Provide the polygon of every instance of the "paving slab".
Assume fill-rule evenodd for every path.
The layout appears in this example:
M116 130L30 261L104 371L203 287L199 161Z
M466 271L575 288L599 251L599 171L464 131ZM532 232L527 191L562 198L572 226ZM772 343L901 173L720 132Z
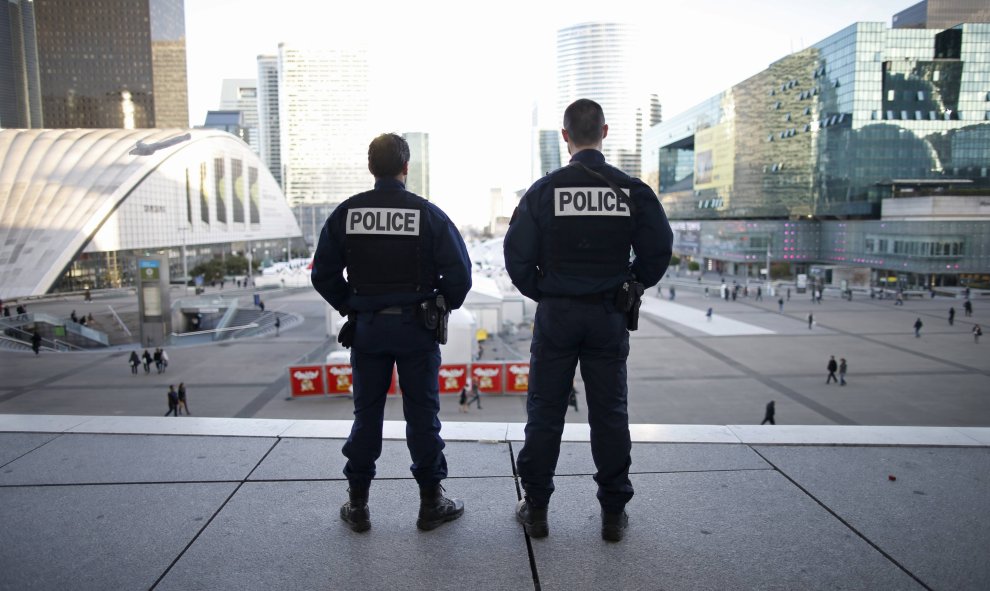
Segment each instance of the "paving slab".
M960 590L984 590L990 588L990 564L987 560L987 550L990 546L990 529L987 522L990 503L990 449L879 447L866 448L834 447L767 447L756 448L783 472L932 588Z
M36 415L14 414L0 414L0 432L38 432L59 433L67 430L91 419L93 417L68 415Z
M292 420L188 417L147 417L101 416L92 418L68 430L79 433L138 433L142 434L153 433L167 435L202 435L276 437L291 426Z
M0 467L42 446L58 436L59 435L53 434L19 433L0 433Z
M634 443L632 447L630 473L687 472L733 470L768 470L773 468L750 448L740 444L644 444ZM589 444L562 442L556 475L590 475L596 472ZM522 447L518 443L515 447L517 456Z
M125 435L67 434L4 466L0 471L0 486L54 484L219 481L243 480L274 444L276 440L248 437L184 437L149 435Z
M345 478L342 472L346 459L341 452L345 441L338 439L294 439L282 439L275 448L251 475L251 480L306 480L315 479L338 480ZM449 478L497 476L512 477L512 466L507 443L476 443L448 441L444 450L448 465ZM382 455L376 464L377 478L413 478L409 468L411 461L405 442L384 441Z
M621 544L601 541L599 508L593 482L576 477L558 478L549 516L550 536L532 541L539 579L543 590L602 589L685 591L739 589L837 589L902 590L923 589L908 575L894 565L777 472L758 470L733 472L661 474L638 474L632 478L637 493L627 507L631 523Z
M803 426L777 425L770 428L756 425L729 425L728 427L742 442L750 444L795 444L818 445L872 445L945 446L978 446L985 445L965 435L966 428L937 427L845 426Z
M367 533L355 534L338 518L339 505L347 498L345 482L249 482L243 485L215 519L164 578L156 590L226 590L317 589L338 590L367 589L452 590L475 589L515 591L534 588L524 535L512 516L517 494L511 478L460 479L457 484L457 496L467 501L464 517L430 532L420 532L415 525L419 503L417 487L409 480L382 480L374 483L370 501L372 528Z
M220 507L237 485L230 483L197 483L193 484L166 484L18 487L0 488L0 562L3 574L0 578L0 590L23 591L62 589L105 591L147 590Z

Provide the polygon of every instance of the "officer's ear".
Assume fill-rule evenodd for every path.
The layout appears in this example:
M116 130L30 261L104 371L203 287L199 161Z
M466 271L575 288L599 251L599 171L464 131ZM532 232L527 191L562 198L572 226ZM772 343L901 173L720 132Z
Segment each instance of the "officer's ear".
M563 139L565 143L567 143L571 140L569 140L569 135L566 129L561 129L561 134Z
M602 139L606 139L608 132L608 124L604 124L602 130Z

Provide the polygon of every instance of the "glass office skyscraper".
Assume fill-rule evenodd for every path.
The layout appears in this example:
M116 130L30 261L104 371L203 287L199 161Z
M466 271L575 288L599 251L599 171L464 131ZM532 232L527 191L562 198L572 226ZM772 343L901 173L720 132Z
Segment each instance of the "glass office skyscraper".
M990 191L990 23L966 23L947 29L887 29L883 23L857 23L806 49L785 57L756 75L648 131L643 159L643 178L657 189L669 217L684 222L685 252L744 273L762 267L769 247L774 261L786 261L803 268L812 264L848 265L908 276L907 281L953 281L959 274L983 273L990 269L990 216L980 206Z
M188 111L184 13L183 0L17 0L3 3L4 14L0 19L0 43L9 46L0 51L0 82L13 84L13 92L0 92L0 117L4 126L60 128L151 128L188 127ZM15 96L16 108L10 109L8 94Z
M564 109L573 101L582 98L594 100L602 106L609 128L608 139L604 142L603 152L610 163L633 176L640 176L640 158L642 134L646 129L660 122L660 105L658 96L650 93L642 84L648 78L640 64L644 54L639 44L643 34L635 25L616 23L583 23L559 30L557 34L557 80L558 122L562 119Z

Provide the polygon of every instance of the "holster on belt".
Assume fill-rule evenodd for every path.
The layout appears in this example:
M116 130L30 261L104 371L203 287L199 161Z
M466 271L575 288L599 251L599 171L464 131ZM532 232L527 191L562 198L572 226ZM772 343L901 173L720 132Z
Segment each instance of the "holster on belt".
M634 331L638 329L639 314L645 287L642 283L634 280L630 280L623 283L617 291L615 299L615 305L618 310L627 314L627 327L629 331Z
M447 307L445 299L443 295L438 294L435 298L430 298L420 303L416 308L417 314L423 323L424 327L434 333L434 337L437 343L446 344L448 335L448 320L450 312Z

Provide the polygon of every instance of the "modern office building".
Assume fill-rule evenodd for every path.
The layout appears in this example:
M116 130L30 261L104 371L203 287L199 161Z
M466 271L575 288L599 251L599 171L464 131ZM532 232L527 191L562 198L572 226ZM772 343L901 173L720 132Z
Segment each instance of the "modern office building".
M182 0L6 0L0 21L0 53L0 80L5 90L0 92L0 123L5 127L34 128L163 128L188 126L188 111L184 11Z
M533 181L550 172L555 170L561 166L561 147L562 139L559 130L555 129L537 129L538 157L535 162L538 167L536 176Z
M40 77L38 67L38 53L34 15L34 3L26 0L8 0L0 4L0 127L18 127L23 128L40 127L42 123Z
M290 205L335 203L369 188L367 161L368 143L373 136L369 124L370 95L367 52L362 49L304 48L282 43L279 47L278 69L280 142L284 189Z
M259 154L271 173L281 187L282 185L281 146L279 115L278 56L272 55L258 55L257 60L258 73L257 86L257 103Z
M810 273L822 281L927 286L959 283L990 272L990 23L966 23L947 29L889 29L882 23L857 23L813 45L771 64L769 68L647 131L643 156L643 179L656 189L675 228L675 251L726 273L758 276L770 261L773 273Z
M241 127L242 131L242 138L256 153L260 154L260 147L258 133L259 116L258 111L258 85L255 79L223 79L219 107L219 111L238 111L242 113Z
M430 195L429 152L429 134L424 132L410 132L403 135L410 147L409 173L406 182L406 189L428 200Z
M650 93L644 83L651 78L643 73L648 71L643 62L646 53L640 44L644 38L642 30L633 24L591 22L560 29L557 33L557 119L561 119L565 108L576 99L585 98L594 100L602 106L609 128L608 140L604 143L604 153L608 161L632 176L640 176L642 134L650 127L660 122L660 105L658 95ZM570 159L561 145L561 157L565 162Z
M184 270L207 260L266 251L284 253L294 237L298 246L300 231L279 187L258 158L245 144L227 133L213 130L132 130L108 129L34 130L0 130L0 298L6 299L44 294L49 292L134 285L137 257L159 253L168 256L171 277L182 279Z
M990 4L985 0L923 0L896 14L892 17L892 28L945 29L966 22L990 22Z
M212 110L207 112L206 118L202 128L221 130L236 136L247 143L248 131L244 123L244 113L239 110Z

